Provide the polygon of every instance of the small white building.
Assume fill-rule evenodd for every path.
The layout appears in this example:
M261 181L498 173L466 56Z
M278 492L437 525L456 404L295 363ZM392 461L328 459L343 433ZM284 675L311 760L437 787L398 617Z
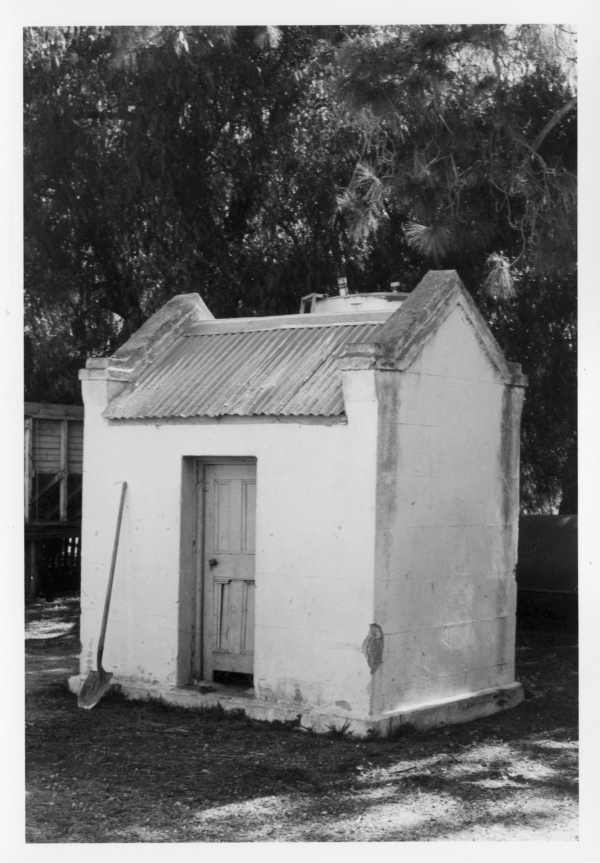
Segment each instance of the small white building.
M197 294L175 296L109 359L90 359L81 374L85 409L82 549L81 674L70 681L74 692L93 666L108 575L121 480L128 485L103 664L130 698L158 697L179 704L244 709L251 717L294 720L320 731L344 725L358 735L374 729L384 734L405 723L422 727L470 719L519 703L523 692L514 677L515 607L520 419L525 383L518 365L508 363L455 271L430 271L410 295L340 313L215 320Z

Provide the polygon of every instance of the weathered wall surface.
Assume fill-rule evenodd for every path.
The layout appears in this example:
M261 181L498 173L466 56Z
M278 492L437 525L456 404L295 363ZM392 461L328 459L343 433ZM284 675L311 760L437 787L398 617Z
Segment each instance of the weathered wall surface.
M259 696L290 699L310 705L334 705L337 700L365 716L368 711L370 675L361 647L373 617L373 577L375 538L376 401L372 373L363 379L360 371L344 378L349 423L277 422L238 420L215 422L111 423L101 417L108 390L100 372L84 371L85 424L82 565L82 674L93 665L115 526L120 480L128 480L128 490L104 656L105 667L117 673L171 685L183 683L181 654L189 640L191 589L180 590L180 549L183 458L205 456L255 456L257 467L255 685Z
M507 388L482 349L472 326L459 306L454 309L408 371L376 371L380 419L378 458L375 618L383 633L382 661L373 675L372 712L393 711L512 682L514 678L514 656L516 535L518 514L518 434L522 389Z

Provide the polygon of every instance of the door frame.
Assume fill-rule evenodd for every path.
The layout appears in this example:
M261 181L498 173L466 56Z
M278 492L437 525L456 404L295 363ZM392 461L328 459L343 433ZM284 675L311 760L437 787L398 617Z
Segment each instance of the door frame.
M205 467L212 465L234 464L254 466L256 476L258 472L257 458L253 456L185 456L183 460L180 562L179 615L178 685L185 685L204 678L204 666L205 540L205 524L207 487L205 479Z

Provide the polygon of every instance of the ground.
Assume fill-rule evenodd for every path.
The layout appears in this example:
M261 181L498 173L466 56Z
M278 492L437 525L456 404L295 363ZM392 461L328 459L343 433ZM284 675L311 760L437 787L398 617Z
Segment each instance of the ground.
M358 741L342 734L319 736L293 728L263 724L214 710L202 712L131 702L110 694L91 711L79 710L65 682L77 669L77 597L63 597L50 602L41 601L27 608L26 752L27 836L28 842L235 841L280 840L327 841L382 841L461 839L577 839L577 650L575 633L556 626L553 631L520 630L518 642L518 679L524 684L526 699L518 708L471 723L423 733L414 731L389 740Z

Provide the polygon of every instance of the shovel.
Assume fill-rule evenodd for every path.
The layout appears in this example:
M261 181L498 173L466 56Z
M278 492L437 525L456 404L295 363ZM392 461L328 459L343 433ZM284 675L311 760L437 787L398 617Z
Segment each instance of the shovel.
M97 704L110 687L110 683L113 675L102 668L102 660L107 623L118 548L121 524L127 483L122 481L120 500L115 535L113 545L109 576L97 651L97 670L90 671L78 694L78 707L86 709L91 709Z

